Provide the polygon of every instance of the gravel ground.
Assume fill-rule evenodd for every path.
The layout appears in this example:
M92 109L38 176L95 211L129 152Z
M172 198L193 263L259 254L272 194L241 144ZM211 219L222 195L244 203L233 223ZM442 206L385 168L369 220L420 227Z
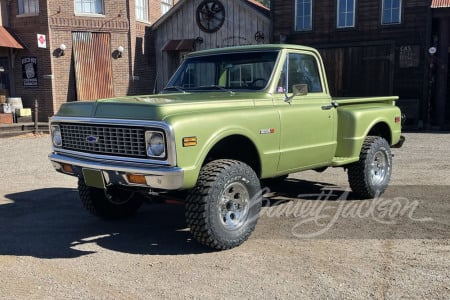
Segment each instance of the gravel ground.
M149 204L144 206L135 218L114 222L97 220L82 209L76 190L76 179L56 173L46 157L50 151L49 136L8 138L0 140L0 150L3 155L0 164L0 293L2 299L151 299L155 298L254 299L369 299L450 299L450 134L409 133L404 148L394 150L394 171L390 186L382 198L371 201L355 199L345 193L348 186L346 176L342 169L331 169L321 173L311 171L293 174L281 185L270 187L261 218L253 235L241 246L228 251L214 252L192 241L184 223L182 205Z

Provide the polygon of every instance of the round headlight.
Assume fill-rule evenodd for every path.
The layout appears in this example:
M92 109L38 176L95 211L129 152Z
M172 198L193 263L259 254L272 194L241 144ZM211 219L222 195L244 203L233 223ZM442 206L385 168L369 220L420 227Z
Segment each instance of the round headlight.
M53 145L57 147L61 147L62 145L62 139L61 132L59 126L52 126L52 139Z
M147 155L153 157L160 157L164 155L165 151L165 147L164 138L162 133L153 132L148 142L147 151Z

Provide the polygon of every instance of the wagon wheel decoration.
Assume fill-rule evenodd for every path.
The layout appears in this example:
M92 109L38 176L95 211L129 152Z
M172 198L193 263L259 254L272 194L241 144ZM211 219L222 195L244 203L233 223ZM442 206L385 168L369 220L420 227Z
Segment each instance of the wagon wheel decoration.
M202 31L209 33L213 33L219 30L223 24L225 20L225 9L223 5L220 1L216 0L204 0L198 5L196 12L196 18L197 24Z
M255 37L255 39L258 43L264 40L265 37L263 32L259 31L258 30L255 34L254 39Z

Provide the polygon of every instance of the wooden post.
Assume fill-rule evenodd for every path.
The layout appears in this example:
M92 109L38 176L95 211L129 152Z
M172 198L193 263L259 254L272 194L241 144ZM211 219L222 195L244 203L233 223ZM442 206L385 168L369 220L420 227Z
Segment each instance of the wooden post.
M436 125L443 129L445 125L447 93L448 64L449 32L449 20L450 18L446 17L440 17L439 20L439 42L437 54L438 56L436 73L436 97L434 109L434 116Z
M38 101L39 100L35 99L34 108L34 134L37 134L38 132Z

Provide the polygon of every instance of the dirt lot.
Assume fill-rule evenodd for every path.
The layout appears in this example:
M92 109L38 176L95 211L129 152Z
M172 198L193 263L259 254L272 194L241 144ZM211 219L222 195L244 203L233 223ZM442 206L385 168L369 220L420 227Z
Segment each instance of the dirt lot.
M403 148L394 150L394 171L391 185L383 197L373 201L359 200L346 193L346 174L340 169L327 170L323 173L308 172L293 174L282 185L270 187L260 221L253 235L242 246L228 251L214 252L192 241L184 223L183 205L146 204L135 218L114 222L107 222L94 218L82 209L76 190L76 179L55 173L46 157L50 149L48 136L0 139L0 150L3 155L0 164L0 294L3 299L150 299L154 298L255 299L322 299L326 298L377 299L450 299L450 134L406 134L407 141Z

